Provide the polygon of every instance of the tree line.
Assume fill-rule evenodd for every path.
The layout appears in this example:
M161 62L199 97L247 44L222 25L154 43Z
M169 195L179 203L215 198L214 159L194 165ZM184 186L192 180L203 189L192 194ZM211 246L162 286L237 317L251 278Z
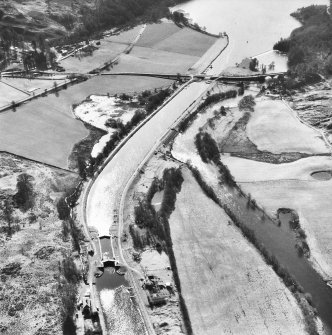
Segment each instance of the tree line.
M229 90L229 91L213 94L208 96L196 109L196 110L183 120L180 122L179 127L180 132L184 132L189 126L194 119L195 119L197 114L211 105L229 98L235 98L238 94L237 90Z

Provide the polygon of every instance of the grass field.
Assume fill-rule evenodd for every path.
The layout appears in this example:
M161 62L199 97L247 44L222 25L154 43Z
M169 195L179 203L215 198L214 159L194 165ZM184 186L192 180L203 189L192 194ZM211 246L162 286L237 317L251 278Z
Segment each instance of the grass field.
M61 65L65 68L67 72L82 73L86 73L92 70L103 66L105 62L109 62L125 50L129 44L133 42L140 32L142 25L139 25L135 27L126 31L121 32L117 35L111 36L106 36L99 41L100 43L97 50L93 51L92 55L86 56L84 55L84 51L78 51L75 56L71 56L61 61Z
M227 156L222 156L221 158L222 162L228 165L237 181L242 182L266 181L273 180L275 181L288 179L289 180L293 179L300 180L305 180L313 182L318 181L311 176L312 172L322 171L327 171L332 169L332 159L328 156L314 156L298 160L290 163L278 164L273 164L235 157Z
M13 86L19 90L22 90L27 92L28 93L32 94L32 92L39 93L43 91L47 88L51 88L54 86L54 82L56 82L58 86L62 83L64 83L64 79L57 78L56 80L42 79L36 79L14 78L8 78L5 77L0 80L3 82Z
M142 25L139 25L135 27L125 31L120 32L118 35L111 36L107 37L109 36L104 37L104 40L107 41L116 43L129 44L133 41L140 31L142 27Z
M156 44L165 39L180 31L181 29L173 23L171 22L165 22L161 24L149 24L145 30L143 34L137 43L137 46L152 48Z
M56 81L57 86L65 82L61 79L57 80L51 80L33 79L31 80L22 78L9 78L3 77L0 82L0 108L8 105L13 101L17 102L30 96L34 93L37 94L42 92L46 89L53 88Z
M323 140L319 133L306 125L300 122L295 113L290 110L282 101L272 100L259 100L255 106L255 110L250 119L247 126L247 133L250 140L257 145L258 150L264 151L265 150L276 154L284 152L299 152L312 154L321 153L328 153L329 150Z
M204 65L208 65L223 47L225 42L223 39L221 42L215 38L198 32L188 28L181 29L173 23L167 22L163 22L158 24L152 24L148 25L132 50L129 54L120 56L119 64L114 69L114 71L143 72L168 73L187 72L188 69L196 64L195 70L203 71ZM203 54L204 56L201 62L198 61ZM207 50L214 45L210 52Z
M17 108L16 114L11 111L0 114L0 150L11 152L18 155L61 167L67 168L68 164L67 160L74 144L86 136L88 132L81 122L75 119L71 111L72 104L81 102L88 96L92 94L112 94L125 92L130 93L139 92L143 90L166 86L170 85L170 81L156 78L132 77L119 77L99 76L90 80L74 86L70 87L66 90L60 91L58 98L53 94L32 101Z
M216 40L216 38L198 32L188 28L184 28L171 36L155 44L153 48L170 52L180 53L188 55L200 57L213 45Z
M304 329L301 311L292 295L284 286L271 268L267 266L259 254L243 237L220 207L206 197L188 170L183 169L184 181L181 191L177 197L176 207L170 218L170 223L173 246L184 299L188 309L194 334L214 334L304 334Z
M306 231L308 243L311 251L311 259L316 269L326 278L332 278L332 239L331 222L332 212L330 204L330 200L332 196L332 180L322 181L317 180L311 177L311 173L317 171L332 170L332 161L330 157L310 157L291 163L276 165L246 160L240 158L230 157L226 157L222 160L230 169L235 178L240 184L242 189L247 193L251 193L252 197L271 214L275 215L278 208L284 207L293 209L297 211L299 215L301 227Z
M117 66L114 67L113 72L136 72L140 73L144 72L155 73L168 73L175 74L179 72L181 73L185 72L190 66L198 61L198 57L187 55L174 53L163 51L142 47L134 47L131 53L126 55L122 55Z
M89 133L80 121L74 119L71 115L61 112L56 104L47 103L39 99L38 105L29 103L30 108L26 113L19 109L15 114L11 111L0 114L1 150L7 151L28 158L66 168L67 166L67 158L70 154L73 145Z
M29 95L14 88L5 84L6 83L0 82L0 93L1 91L0 98L0 107L5 106L9 104L13 101L17 101L18 100L23 99L29 96Z

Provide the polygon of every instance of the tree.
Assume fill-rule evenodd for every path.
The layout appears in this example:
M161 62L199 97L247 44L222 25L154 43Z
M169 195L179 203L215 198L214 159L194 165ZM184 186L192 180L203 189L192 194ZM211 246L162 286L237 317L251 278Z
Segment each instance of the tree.
M195 144L198 151L202 159L202 161L206 163L212 161L217 164L219 161L219 151L218 146L214 139L213 139L209 133L203 132L201 132L196 135L195 140Z
M251 59L249 66L249 69L252 71L257 71L257 68L259 63L257 59L256 58L252 58L254 59Z
M13 102L12 100L11 105L13 112L16 112L16 104L14 100Z
M305 54L303 49L300 47L295 46L291 48L288 55L288 65L290 66L294 66L304 62L305 58Z
M274 44L273 49L273 50L277 50L284 53L288 53L290 48L290 41L287 39L283 39L281 38L278 42Z
M244 96L239 102L238 105L240 110L246 110L253 111L254 109L255 103L256 105L254 97L251 95L246 95L248 96Z

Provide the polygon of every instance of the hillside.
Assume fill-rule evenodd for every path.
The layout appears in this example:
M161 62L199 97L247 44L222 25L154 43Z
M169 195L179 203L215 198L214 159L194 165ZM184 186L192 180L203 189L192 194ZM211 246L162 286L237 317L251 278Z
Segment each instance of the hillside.
M0 34L1 39L5 39L13 35L17 35L25 39L35 38L40 35L49 38L57 38L62 37L70 33L75 33L83 36L88 35L101 29L110 28L134 22L141 19L152 20L158 19L168 14L168 7L181 2L181 0L124 0L120 1L114 0L107 0L103 1L95 0L29 0L25 1L19 0L0 0L0 25L1 29Z

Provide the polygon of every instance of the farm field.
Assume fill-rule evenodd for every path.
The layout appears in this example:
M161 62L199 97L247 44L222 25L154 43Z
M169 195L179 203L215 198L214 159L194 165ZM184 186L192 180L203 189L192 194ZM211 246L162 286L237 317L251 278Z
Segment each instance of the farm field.
M155 49L183 54L200 57L214 44L217 38L204 34L200 33L189 28L184 28L172 35L156 43L153 47Z
M33 102L27 105L31 108L26 112L19 110L14 113L11 111L0 113L1 150L5 151L38 161L43 162L60 167L67 168L67 157L70 155L73 145L87 135L88 131L80 121L74 119L69 113L65 113L61 110L61 106L44 101L38 100L38 109L33 109Z
M107 62L108 62L115 58L119 55L126 49L129 44L133 42L138 35L142 29L143 25L139 25L135 27L126 31L121 32L117 35L111 36L106 36L99 41L101 43L97 47L98 49L93 51L91 55L86 55L84 51L78 51L75 55L62 60L60 64L65 68L67 72L80 73L86 73L102 66Z
M65 68L66 72L77 73L87 73L92 70L99 67L104 65L104 63L109 61L119 55L124 51L127 46L126 44L114 43L103 40L101 39L99 49L94 51L91 55L85 55L78 52L75 56L71 56L61 61L60 65Z
M267 266L259 254L244 238L221 208L205 196L188 169L182 169L184 180L181 191L177 196L176 207L170 218L170 224L173 246L182 288L182 292L189 314L194 334L304 334L303 318L301 312L293 296L284 286L272 269Z
M324 153L328 153L329 149L326 145L320 133L317 131L300 122L296 114L285 105L282 101L272 100L258 100L257 98L255 109L251 116L247 125L247 134L249 139L257 146L258 150L267 151L278 154L284 152L298 152L311 154Z
M194 56L201 57L215 42L217 38L201 33L189 28L180 28L171 22L161 22L163 23L148 25L147 27L138 41L136 46L147 47L153 49Z
M180 31L182 29L173 23L174 22L168 21L170 22L157 23L153 24L149 24L146 28L144 32L138 41L136 45L142 47L153 48L154 45L159 42L167 38Z
M161 23L148 25L132 50L129 54L120 56L119 63L114 69L115 72L145 72L168 73L186 72L193 65L198 64L195 69L203 70L204 64L208 65L213 58L219 53L227 39L221 40L198 32L188 28L181 29L173 23L165 21ZM199 62L200 58L204 55L203 60Z
M119 60L119 64L114 67L113 70L115 72L135 72L142 73L146 72L151 73L167 73L173 74L186 72L189 67L193 64L197 62L199 58L194 56L182 54L173 53L142 47L134 47L131 53L126 55L122 55Z
M330 157L311 157L302 159L292 163L276 165L246 160L234 157L223 157L222 160L229 168L235 179L246 193L250 193L257 202L266 209L269 214L274 215L279 208L290 208L296 210L299 216L300 223L301 227L305 230L309 247L311 251L311 259L316 269L327 279L331 278L332 274L332 233L330 225L332 215L331 206L329 205L332 194L332 180L318 180L311 176L311 173L319 171L332 171L332 161Z
M74 116L71 111L72 104L79 103L92 94L103 94L130 93L139 92L148 89L152 89L170 85L171 81L155 78L147 78L141 77L137 78L116 76L112 77L106 76L100 76L77 85L72 86L65 90L60 91L58 96L51 94L46 97L41 97L28 103L18 107L16 113L9 111L0 114L0 150L9 152L42 162L64 168L68 167L67 160L75 143L87 136L88 132L81 121L75 120Z
M12 101L23 99L29 96L28 94L20 91L12 87L7 85L4 83L0 81L0 89L1 93L0 98L0 107L5 106L9 104L11 104Z
M117 34L112 36L107 36L107 34L104 38L105 41L116 43L130 44L136 37L139 33L142 28L142 25L138 25L130 29L122 31L121 32Z
M52 88L54 86L54 82L56 82L58 86L59 85L65 82L65 76L57 76L56 80L50 79L32 79L18 78L2 77L1 81L10 85L14 87L19 90L25 91L30 94L32 94L32 92L39 93L43 91L48 88Z

